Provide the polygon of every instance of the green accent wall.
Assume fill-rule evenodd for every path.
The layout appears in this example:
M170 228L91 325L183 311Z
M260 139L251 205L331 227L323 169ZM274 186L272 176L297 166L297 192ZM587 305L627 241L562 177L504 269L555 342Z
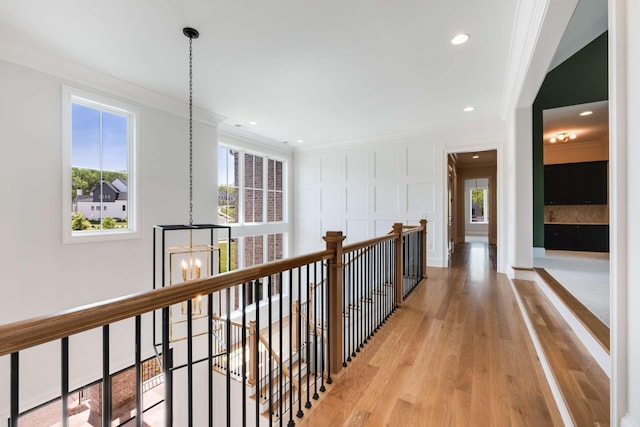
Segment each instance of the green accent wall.
M605 32L572 56L552 70L548 72L533 104L533 247L544 247L544 176L543 153L543 110L547 109L600 101L608 100L608 32Z

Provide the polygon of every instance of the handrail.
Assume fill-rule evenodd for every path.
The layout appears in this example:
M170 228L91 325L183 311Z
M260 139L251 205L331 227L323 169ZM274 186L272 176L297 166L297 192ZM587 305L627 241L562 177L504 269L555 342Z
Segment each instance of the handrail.
M403 236L405 236L418 232L422 230L422 227L420 226L403 225Z
M355 251L363 248L372 246L378 243L397 238L397 233L391 233L386 235L355 243L343 246L343 253L347 253Z
M120 297L51 314L11 323L0 326L0 356L20 351L31 347L137 316L182 302L198 296L213 293L227 288L308 264L315 261L331 259L334 250L322 251L224 273L204 279Z

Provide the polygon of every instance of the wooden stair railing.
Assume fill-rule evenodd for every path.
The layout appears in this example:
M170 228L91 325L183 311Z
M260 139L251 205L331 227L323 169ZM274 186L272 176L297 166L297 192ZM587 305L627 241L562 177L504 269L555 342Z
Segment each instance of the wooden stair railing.
M371 247L383 242L394 242L397 248L395 260L390 260L396 273L402 271L402 236L420 229L426 231L426 221L421 221L420 227L414 227L405 232L405 226L395 226L392 234L345 246L342 244L345 238L341 232L328 232L325 237L326 250L268 263L184 283L120 297L31 319L0 325L0 357L11 355L11 379L10 426L17 426L20 406L17 390L13 385L19 381L19 353L24 350L58 340L62 342L61 356L68 359L68 341L70 337L88 331L102 329L103 341L103 385L108 388L109 375L109 325L129 318L136 321L136 359L140 340L140 317L161 311L163 369L165 376L165 389L172 390L172 349L165 328L169 321L169 308L185 301L189 304L195 298L208 296L210 302L213 294L232 287L259 281L287 273L290 277L295 270L312 265L326 271L326 279L314 284L312 292L315 296L317 287L326 283L325 307L327 315L326 328L313 319L316 313L302 313L298 306L298 320L292 322L291 328L298 327L303 317L309 333L313 332L327 338L321 341L326 343L326 366L323 358L321 378L331 385L331 376L343 368L343 277L344 259L343 254ZM265 345L259 331L248 329L249 354L257 354L259 345ZM189 397L193 396L192 385L191 356L187 356L189 362L178 367L187 367ZM292 386L300 390L301 385L293 376L290 366L283 366L282 373L290 378ZM172 406L173 398L165 394L167 401L166 420L173 420ZM248 363L249 382L254 382L259 373L255 371L256 363ZM279 364L285 363L282 356L271 351L270 357ZM66 374L62 374L62 397L66 396L64 383L68 381L68 369ZM226 352L234 351L234 344L227 335ZM397 292L393 304L397 307L401 302L401 293ZM141 387L136 387L136 401L141 400ZM210 322L214 320L211 308L207 316ZM191 352L191 344L188 337L187 352ZM227 397L227 413L230 414L230 403ZM314 348L314 365L318 350ZM296 348L299 352L301 343L296 342ZM298 353L298 361L302 364L302 356ZM211 393L211 379L209 379L209 393ZM225 321L228 335L229 322ZM209 404L209 417L213 410ZM295 335L296 339L301 331L297 330ZM63 412L63 420L69 416ZM241 336L247 337L246 329ZM369 256L363 251L360 256ZM307 348L307 358L311 357ZM301 416L299 408L297 416Z

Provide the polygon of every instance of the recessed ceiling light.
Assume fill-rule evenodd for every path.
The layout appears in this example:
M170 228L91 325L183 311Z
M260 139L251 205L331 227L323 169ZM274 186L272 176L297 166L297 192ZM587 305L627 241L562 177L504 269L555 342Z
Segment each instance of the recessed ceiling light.
M585 111L579 114L581 116L587 116L593 114L593 112L591 111Z
M474 111L475 108L472 106L467 106L469 107L465 107L463 111L465 112L469 112Z
M451 41L451 43L455 45L459 45L464 43L468 41L470 37L469 34L463 33L459 33L461 34L457 34Z
M252 126L256 126L257 124L258 123L254 121L251 121L248 123Z
M476 153L471 157L474 159L478 159L479 157L480 156Z
M302 143L305 141L301 139L299 139L295 141L298 143Z

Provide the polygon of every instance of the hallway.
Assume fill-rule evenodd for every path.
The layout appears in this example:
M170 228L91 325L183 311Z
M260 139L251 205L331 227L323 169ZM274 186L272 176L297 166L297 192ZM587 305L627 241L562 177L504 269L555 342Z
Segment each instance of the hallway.
M312 426L332 425L448 426L452 425L495 426L561 426L562 423L519 311L507 276L496 273L495 246L475 242L457 245L449 268L430 268L428 280L422 283L348 367L334 377L334 383L323 397L298 425Z

